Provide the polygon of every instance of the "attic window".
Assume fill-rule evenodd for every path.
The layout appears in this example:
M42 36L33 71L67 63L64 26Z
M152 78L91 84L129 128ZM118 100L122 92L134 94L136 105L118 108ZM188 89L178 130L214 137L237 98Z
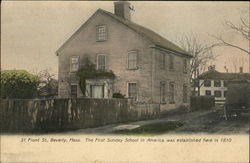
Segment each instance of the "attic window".
M101 26L97 26L97 31L96 29L97 33L97 41L106 41L107 39L107 29L105 25L99 25Z
M70 58L70 72L74 72L78 71L79 65L79 56L73 56L71 57Z

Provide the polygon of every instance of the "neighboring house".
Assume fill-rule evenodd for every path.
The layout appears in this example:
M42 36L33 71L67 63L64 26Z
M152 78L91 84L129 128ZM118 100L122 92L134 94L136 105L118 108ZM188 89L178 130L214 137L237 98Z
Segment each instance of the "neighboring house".
M133 98L142 103L160 103L166 108L174 108L183 105L189 105L190 87L189 75L190 67L189 61L192 56L188 54L180 48L151 30L134 23L130 19L130 15L129 2L123 1L114 2L115 14L99 9L61 46L57 52L59 59L59 97L65 98L72 97L81 97L82 93L78 84L78 80L75 76L76 71L80 68L83 63L84 58L88 57L96 66L96 68L105 71L113 71L116 79L110 78L87 79L86 83L86 96L96 98L111 98L113 94L119 92L129 98Z
M227 84L229 81L236 80L250 80L250 73L243 73L242 71L238 73L222 73L215 70L215 67L210 67L210 69L206 72L202 74L198 77L200 86L200 95L203 96L215 96L215 103L218 104L224 104L225 102L227 91Z

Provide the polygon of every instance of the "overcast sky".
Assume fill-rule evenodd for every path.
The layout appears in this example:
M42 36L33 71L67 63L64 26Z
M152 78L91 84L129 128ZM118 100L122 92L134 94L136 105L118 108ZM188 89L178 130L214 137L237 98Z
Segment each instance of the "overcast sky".
M102 2L86 1L77 1L73 2L65 1L28 1L24 2L10 1L9 2L3 1L1 7L1 29L1 44L2 69L24 69L33 72L48 68L55 74L58 70L58 59L54 52L98 9L98 7L113 13L113 1ZM214 41L209 35L214 35L221 34L231 41L247 48L250 44L243 41L234 35L223 23L227 20L237 23L241 15L246 14L249 4L248 2L163 2L148 2L132 1L131 4L135 7L135 12L132 12L132 21L149 28L155 31L170 41L175 42L183 35L187 35L191 34L196 35L203 41L208 43ZM240 66L244 66L244 72L248 72L249 60L248 55L231 48L217 48L213 50L215 55L218 55L217 59L211 64L216 64L216 69L223 72L226 64L230 71L234 71L234 65Z

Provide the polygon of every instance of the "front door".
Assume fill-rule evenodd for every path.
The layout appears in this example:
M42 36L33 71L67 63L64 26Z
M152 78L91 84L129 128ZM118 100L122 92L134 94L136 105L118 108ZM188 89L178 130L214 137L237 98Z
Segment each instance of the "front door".
M104 86L102 85L91 85L91 97L94 98L104 98Z

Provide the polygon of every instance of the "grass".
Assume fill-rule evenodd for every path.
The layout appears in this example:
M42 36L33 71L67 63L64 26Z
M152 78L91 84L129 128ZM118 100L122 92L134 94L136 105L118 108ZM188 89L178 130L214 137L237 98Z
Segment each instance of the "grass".
M156 135L162 134L172 130L174 130L182 126L183 126L183 124L177 121L170 121L168 122L162 122L150 124L141 126L137 128L133 129L129 129L119 130L113 131L114 134L131 135L143 135L147 136Z

